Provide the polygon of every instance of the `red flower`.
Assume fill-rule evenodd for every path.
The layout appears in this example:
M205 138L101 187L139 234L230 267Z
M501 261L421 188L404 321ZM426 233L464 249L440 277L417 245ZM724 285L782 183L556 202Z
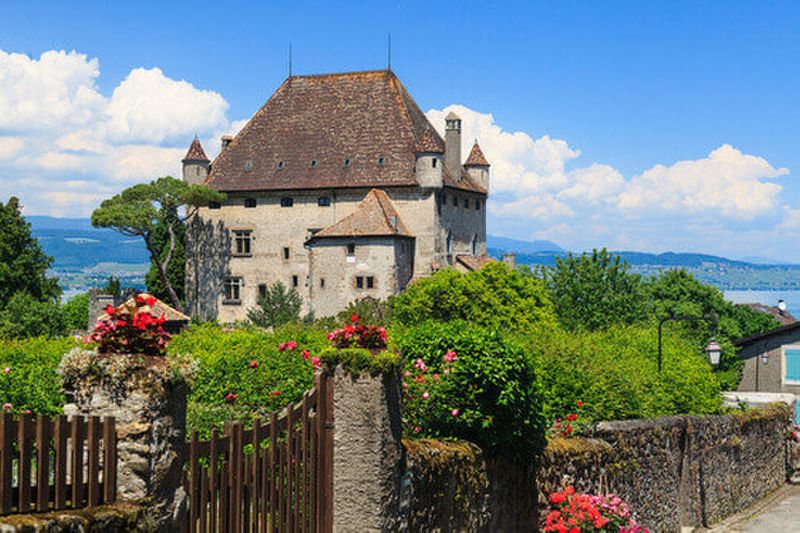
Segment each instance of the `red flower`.
M552 494L551 493L550 499L551 503L555 504L559 504L564 502L567 498L565 493L560 492L556 492Z
M250 367L250 368L254 369L259 367L259 363L258 362L254 360L255 361L251 361L249 365Z
M354 323L358 322L358 315L355 313L353 313L350 318L350 320L353 324Z
M304 349L301 354L304 360L308 360L309 359L311 355L309 350L308 349Z
M581 400L578 400L576 403L577 406L581 406L585 403Z
M573 421L577 419L578 415L574 413L572 413L568 415L567 414L566 419L569 421Z
M231 404L236 402L237 398L237 395L233 393L228 393L225 398L226 402L231 403Z
M110 304L105 306L105 312L109 317L113 317L115 314L117 310L112 306Z
M280 392L276 390L270 393L270 395L275 396L279 396L280 394Z

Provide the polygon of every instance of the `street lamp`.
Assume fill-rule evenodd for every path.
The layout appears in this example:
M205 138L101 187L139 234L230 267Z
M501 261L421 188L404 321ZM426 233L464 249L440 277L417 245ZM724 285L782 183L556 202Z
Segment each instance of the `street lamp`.
M658 328L658 372L660 373L662 369L662 333L663 325L669 321L704 321L708 323L711 329L712 335L704 351L711 365L715 367L719 364L722 349L714 337L717 325L716 317L712 315L705 315L701 317L683 316L675 315L671 314L661 319Z

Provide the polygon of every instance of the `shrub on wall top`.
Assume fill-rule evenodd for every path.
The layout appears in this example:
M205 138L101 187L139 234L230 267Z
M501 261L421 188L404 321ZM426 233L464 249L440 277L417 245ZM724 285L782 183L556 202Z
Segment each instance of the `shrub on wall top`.
M542 416L541 393L534 371L521 345L495 331L464 322L439 323L430 321L399 333L396 343L404 359L403 388L404 429L407 437L459 438L473 442L489 452L504 453L526 461L534 460L544 445L544 420Z

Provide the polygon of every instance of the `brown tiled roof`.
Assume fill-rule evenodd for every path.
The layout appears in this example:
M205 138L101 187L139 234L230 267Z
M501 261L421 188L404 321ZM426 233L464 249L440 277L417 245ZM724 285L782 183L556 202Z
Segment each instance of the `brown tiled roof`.
M440 136L432 128L425 131L417 147L417 152L440 153L444 153L445 149L444 145Z
M311 238L336 237L383 236L413 236L401 220L397 211L385 191L373 188L351 214L329 227L319 231Z
M484 254L479 256L467 255L456 255L456 261L461 264L470 271L477 271L484 267L485 265L496 261L496 260Z
M442 168L444 186L447 187L474 192L482 194L487 194L487 191L481 186L473 181L466 170L462 167L460 179L456 180L444 164Z
M156 298L156 303L150 307L150 313L158 318L163 314L167 322L189 322L191 318ZM136 306L135 297L131 297L118 307L122 307L135 308ZM106 320L110 317L104 312L97 320ZM150 296L146 293L142 293L138 296Z
M797 322L797 319L787 311L782 311L777 307L759 303L746 303L741 305L743 305L760 312L770 314L782 325L788 325Z
M490 166L478 144L477 141L475 141L467 159L463 166Z
M328 188L345 187L377 187L417 185L413 170L416 154L420 146L442 150L444 142L394 74L389 71L363 72L289 77L214 161L207 184L216 190L233 191Z
M208 162L209 160L205 153L199 140L196 137L191 144L183 161L201 161Z

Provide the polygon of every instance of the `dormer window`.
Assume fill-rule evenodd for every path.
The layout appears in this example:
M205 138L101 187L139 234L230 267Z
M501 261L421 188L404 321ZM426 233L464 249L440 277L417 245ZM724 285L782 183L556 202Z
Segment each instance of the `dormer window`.
M279 161L277 165L277 167L280 171L281 170L285 168L285 164L284 161Z
M281 198L280 203L281 207L286 208L293 207L293 198L291 197L285 197Z
M378 163L381 167L382 166L385 164L385 157L382 156L378 158Z
M317 160L311 160L310 163L310 167L312 168L316 168L317 164Z
M345 167L347 167L351 166L351 159L347 158L345 158L343 163Z
M331 198L328 196L323 196L318 198L318 206L323 207L327 207L331 205Z
M247 208L255 208L257 205L257 200L254 198L245 198L244 203L244 207Z
M253 162L252 160L248 160L244 162L244 169L245 171L249 171L252 170L253 166Z
M221 206L220 202L214 201L210 201L208 205L209 209L219 209L222 207Z

